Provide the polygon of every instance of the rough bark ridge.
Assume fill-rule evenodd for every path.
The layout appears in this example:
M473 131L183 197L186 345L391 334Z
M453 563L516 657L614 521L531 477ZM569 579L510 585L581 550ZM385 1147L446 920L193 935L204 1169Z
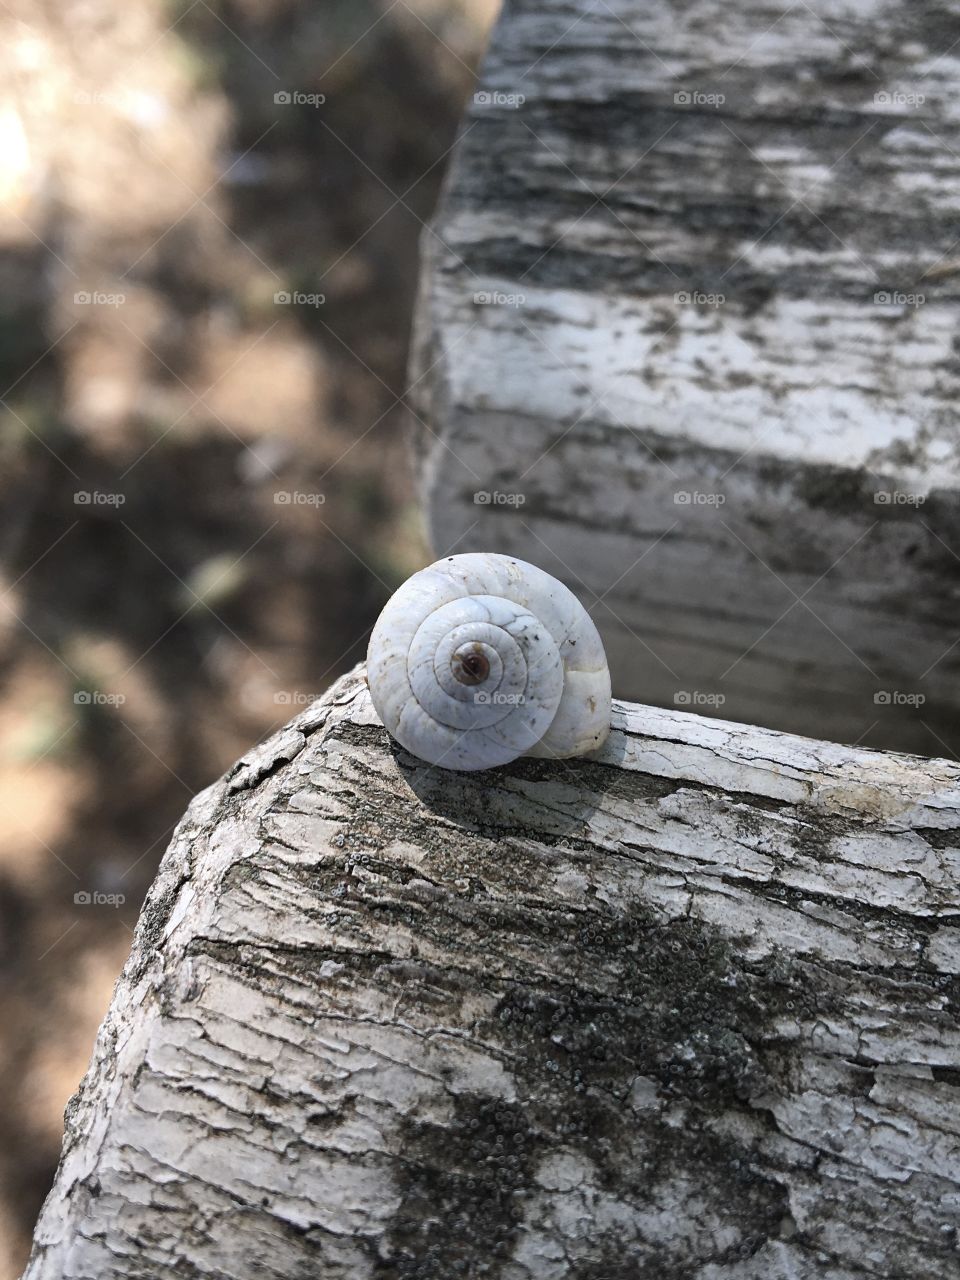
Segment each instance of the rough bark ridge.
M377 721L358 670L194 801L165 856L82 1088L71 1105L61 1169L39 1224L28 1280L495 1278L499 1280L766 1280L957 1277L960 1215L960 912L956 894L960 769L951 762L879 754L618 702L610 741L594 759L571 763L525 761L482 775L457 775L427 767L394 747Z
M960 151L956 90L960 66L960 9L930 0L820 0L772 7L767 1L507 0L425 252L413 371L425 502L435 551L485 549L523 556L562 578L595 610L621 696L670 704L678 690L723 693L729 717L823 737L932 754L951 750L959 704L956 589L960 551L960 440L956 421ZM927 696L921 723L913 708L903 693ZM891 695L878 712L875 692Z

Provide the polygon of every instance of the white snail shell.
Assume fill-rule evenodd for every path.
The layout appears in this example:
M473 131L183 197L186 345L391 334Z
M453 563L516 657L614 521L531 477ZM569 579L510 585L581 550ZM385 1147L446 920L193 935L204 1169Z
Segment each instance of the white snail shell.
M522 755L561 758L584 754L601 746L610 729L611 680L597 627L574 595L560 582L528 562L498 554L462 554L441 559L409 578L386 604L372 632L367 655L367 678L374 706L391 735L414 756L447 769L470 771L502 765Z

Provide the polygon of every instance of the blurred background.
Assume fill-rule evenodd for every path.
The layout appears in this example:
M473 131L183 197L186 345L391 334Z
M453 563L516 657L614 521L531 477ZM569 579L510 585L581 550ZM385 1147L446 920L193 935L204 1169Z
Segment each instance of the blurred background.
M412 495L401 400L422 228L434 206L456 130L498 3L488 0L6 0L0 11L0 1081L0 1280L18 1276L59 1153L64 1105L78 1084L129 945L136 914L173 828L193 795L362 656L369 629L387 595L428 556Z

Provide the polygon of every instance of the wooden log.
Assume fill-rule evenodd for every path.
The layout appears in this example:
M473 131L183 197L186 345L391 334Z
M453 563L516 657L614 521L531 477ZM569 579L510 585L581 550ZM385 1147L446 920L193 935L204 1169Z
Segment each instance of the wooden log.
M821 0L773 8L764 0L689 4L674 0L514 0L506 4L463 130L439 215L426 237L412 389L425 505L435 550L494 550L534 560L582 594L603 634L619 693L642 702L701 701L703 712L838 740L953 757L960 700L957 586L960 567L960 448L956 338L960 308L960 119L955 108L960 26L954 9L929 3Z
M193 801L162 863L81 1090L69 1106L62 1164L40 1220L26 1280L344 1280L475 1277L509 1280L775 1280L954 1279L960 1272L960 909L957 892L960 768L953 762L876 753L618 701L610 740L592 760L524 761L484 774L456 774L426 766L394 746L378 722L358 669Z

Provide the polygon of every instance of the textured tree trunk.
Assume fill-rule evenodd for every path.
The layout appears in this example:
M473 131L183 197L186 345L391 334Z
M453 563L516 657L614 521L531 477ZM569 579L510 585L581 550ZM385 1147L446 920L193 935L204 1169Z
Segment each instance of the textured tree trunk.
M526 761L476 776L429 768L389 742L357 671L193 802L166 855L82 1087L69 1110L62 1166L39 1223L27 1280L473 1280L956 1280L960 1275L960 910L957 894L960 768L952 762L875 752L619 701L609 743L590 761ZM791 6L540 0L508 5L461 145L428 261L416 356L421 472L435 544L523 553L578 589L606 634L617 691L651 700L720 701L737 716L848 739L861 730L929 750L951 733L956 694L957 470L954 241L960 193L955 79L960 20L944 5L816 0Z
M814 0L773 6L766 0L513 0L505 5L433 230L427 237L414 369L425 503L435 549L494 550L533 559L582 594L604 636L618 693L647 703L707 695L730 717L821 737L930 754L955 754L960 698L957 593L960 541L957 329L960 316L960 115L956 112L960 11L928 0Z
M165 857L83 1085L70 1107L62 1165L38 1226L28 1280L207 1280L496 1277L501 1280L766 1280L958 1277L960 1209L960 910L956 890L960 771L952 762L880 754L619 702L610 740L591 761L522 761L487 774L454 774L426 766L393 746L378 722L358 670L194 800Z

